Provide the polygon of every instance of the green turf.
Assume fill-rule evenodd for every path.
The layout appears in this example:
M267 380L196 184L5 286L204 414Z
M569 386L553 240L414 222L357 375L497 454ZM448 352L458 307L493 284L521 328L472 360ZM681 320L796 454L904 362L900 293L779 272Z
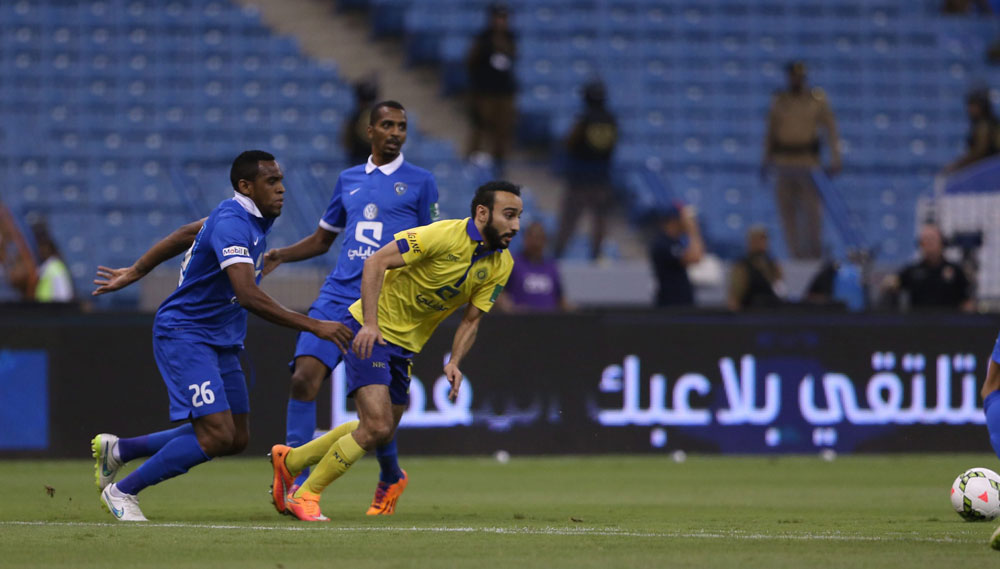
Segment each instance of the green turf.
M378 464L367 458L325 492L322 511L333 520L326 524L305 524L275 514L268 499L269 465L264 458L220 459L142 493L141 504L150 524L118 524L100 508L91 461L0 461L0 567L275 567L279 568L504 567L728 567L965 567L1000 563L1000 554L986 544L996 524L963 522L952 510L947 495L954 476L972 466L998 467L995 457L984 455L844 456L830 463L813 456L771 458L694 456L679 465L664 457L514 458L506 465L487 458L404 458L412 481L394 517L370 518L363 514L371 497Z

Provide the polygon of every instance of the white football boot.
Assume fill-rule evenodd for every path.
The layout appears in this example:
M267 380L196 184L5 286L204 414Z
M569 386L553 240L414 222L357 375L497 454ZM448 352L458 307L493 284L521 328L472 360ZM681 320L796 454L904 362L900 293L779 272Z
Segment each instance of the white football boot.
M95 436L92 440L91 445L92 455L95 459L95 472L96 484L101 492L114 481L119 471L124 463L117 458L115 453L119 438L112 434L103 433Z
M104 507L108 511L119 521L131 522L138 521L148 521L139 507L137 496L123 493L118 490L116 485L112 483L102 491L101 496Z

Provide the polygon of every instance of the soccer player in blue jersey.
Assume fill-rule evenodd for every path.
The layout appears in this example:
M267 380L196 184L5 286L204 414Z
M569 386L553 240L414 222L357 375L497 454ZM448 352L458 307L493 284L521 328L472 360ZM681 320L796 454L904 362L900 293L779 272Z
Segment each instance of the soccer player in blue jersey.
M348 392L355 400L360 421L348 423L298 448L274 444L271 454L273 470L272 497L277 502L284 496L287 512L304 521L328 521L319 508L320 493L366 453L391 440L401 417L399 410L409 402L410 366L412 357L419 352L440 323L454 311L465 308L454 337L450 357L443 370L452 387L448 397L456 400L463 375L458 367L474 343L482 316L491 309L510 275L514 262L507 249L518 229L522 206L519 186L496 180L478 188L471 204L471 218L447 220L400 231L364 263L360 298L350 306L344 322L357 332L351 350L344 355ZM292 490L292 476L312 465L317 465L300 488Z
M376 250L391 240L394 234L404 229L428 224L437 219L438 190L433 175L404 161L401 149L407 138L406 110L397 101L381 101L372 108L368 130L372 152L367 163L347 169L340 174L328 208L313 234L288 247L267 251L262 273L266 275L281 263L305 260L326 253L339 233L345 234L336 266L327 278L309 313L311 317L341 321L347 316L347 308L360 296L360 281L364 261ZM311 440L316 428L316 397L323 382L342 359L338 347L305 331L299 336L293 361L290 393L287 410L286 441L290 446L299 446ZM94 282L114 291L137 280L172 253L178 254L191 243L202 222L194 222L180 228L163 241L160 249L141 259L133 267L117 269L100 267L102 280ZM376 449L381 474L367 515L391 515L408 482L407 474L399 467L396 443L394 438ZM284 500L276 499L274 503L279 512L283 512ZM406 407L398 406L394 411L401 416ZM298 477L301 483L308 475L307 469Z
M238 359L246 332L247 310L279 325L310 332L344 349L353 334L342 323L312 318L286 309L259 288L267 235L284 202L283 173L272 155L261 151L246 151L234 160L230 175L235 197L223 201L205 220L183 262L178 288L161 304L154 319L153 340L154 355L169 394L171 421L190 421L174 429L128 439L102 433L92 439L92 453L97 460L96 477L104 507L119 521L146 521L138 505L137 494L145 488L184 473L192 467L218 456L240 453L247 445L249 402L246 384ZM166 240L142 257L153 266L175 251L176 241ZM131 459L151 457L123 480L113 482L120 468ZM117 275L106 270L95 283L103 285L95 294L112 290L121 283L110 283Z
M987 428L991 444L996 454L1000 458L1000 335L998 337L988 363L987 374L981 392ZM998 527L991 536L990 543L992 548L1000 550L1000 527Z
M981 392L984 403L984 411L991 444L996 454L1000 458L1000 335L998 337L988 364L987 374Z
M338 234L343 234L342 248L336 266L328 276L308 314L315 318L342 321L348 316L347 308L360 296L360 282L364 261L403 229L428 224L437 219L438 190L432 173L404 161L401 149L407 138L407 121L404 107L396 101L382 101L372 108L368 129L373 152L366 163L346 169L340 174L329 205L313 234L288 247L269 251L265 259L265 274L281 263L303 260L326 253ZM341 353L333 344L308 332L299 334L293 361L290 393L287 410L286 441L289 446L298 446L310 441L316 429L316 398L322 384L341 360ZM394 513L396 502L408 483L408 476L399 466L396 439L391 439L375 451L380 465L380 477L367 515L390 515ZM284 500L277 499L274 503L279 512L284 512ZM299 483L309 475L307 469L299 476ZM400 416L406 407L399 406L395 410Z

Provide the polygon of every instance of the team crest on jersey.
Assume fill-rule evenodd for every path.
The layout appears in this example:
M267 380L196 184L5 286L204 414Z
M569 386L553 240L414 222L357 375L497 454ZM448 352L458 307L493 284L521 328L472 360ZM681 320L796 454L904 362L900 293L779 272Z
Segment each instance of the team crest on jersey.
M405 193L407 189L407 184L402 182L398 182L394 184L394 189L397 195L401 195Z
M376 218L378 214L378 206L374 203L370 203L366 205L363 211L363 215L366 219L371 220Z
M487 271L485 268L481 268L476 271L475 276L478 280L485 280L487 276Z

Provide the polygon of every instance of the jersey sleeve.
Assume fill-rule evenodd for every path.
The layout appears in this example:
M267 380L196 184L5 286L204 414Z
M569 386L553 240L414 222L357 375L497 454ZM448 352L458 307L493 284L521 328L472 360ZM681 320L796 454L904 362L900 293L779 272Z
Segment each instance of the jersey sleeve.
M235 216L220 216L216 223L209 241L219 263L220 270L236 263L245 263L254 264L250 251L250 233L249 229L244 221Z
M448 233L440 222L428 225L417 227L401 231L394 235L395 242L406 264L410 265L440 255L442 251L447 251L449 243Z
M319 221L319 227L332 233L338 233L342 232L346 224L346 212L344 208L342 196L343 192L343 187L342 178L338 177L337 183L335 187L333 195L326 211Z
M422 225L427 225L439 220L440 216L438 202L439 198L439 194L435 179L432 174L427 180L423 187L418 206L418 223Z
M509 280L513 267L513 262L504 263L503 269L499 271L491 278L475 289L469 302L484 312L490 311Z

